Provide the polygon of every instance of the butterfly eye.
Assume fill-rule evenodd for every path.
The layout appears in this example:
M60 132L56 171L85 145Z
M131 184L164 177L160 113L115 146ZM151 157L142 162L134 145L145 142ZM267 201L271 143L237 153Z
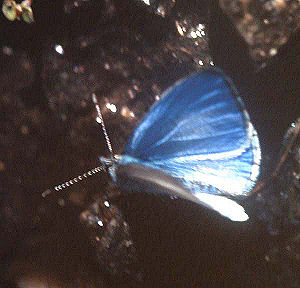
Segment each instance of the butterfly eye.
M34 19L32 9L29 7L22 7L22 12L23 10L22 16L23 20L27 23L30 24L34 22Z
M17 13L16 9L16 5L14 1L4 1L2 8L2 11L4 15L8 20L13 21L16 19Z

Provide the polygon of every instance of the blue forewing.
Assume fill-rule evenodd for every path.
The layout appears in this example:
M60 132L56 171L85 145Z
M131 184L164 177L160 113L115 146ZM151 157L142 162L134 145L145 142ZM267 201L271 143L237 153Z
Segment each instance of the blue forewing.
M183 80L177 82L164 93L160 101L154 105L133 133L118 164L117 169L122 170L132 167L144 167L142 174L150 174L146 181L151 193L151 182L153 182L153 193L159 190L155 184L160 177L167 181L162 175L170 176L184 189L176 197L187 193L192 195L192 201L204 204L233 220L242 221L246 220L245 215L231 218L229 211L228 205L236 205L237 210L243 208L225 196L246 196L253 187L259 172L260 158L260 148L256 132L251 123L248 115L233 83L221 72L217 70L211 70L195 74ZM129 173L126 176L130 182L134 176ZM140 177L140 187L135 187L137 191L143 187ZM150 171L160 170L159 175ZM160 192L165 193L165 187ZM114 176L118 178L118 172Z

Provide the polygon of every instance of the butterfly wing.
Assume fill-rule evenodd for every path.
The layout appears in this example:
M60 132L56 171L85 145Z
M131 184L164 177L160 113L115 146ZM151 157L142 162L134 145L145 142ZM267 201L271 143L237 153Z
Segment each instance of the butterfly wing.
M143 191L143 193L167 195L173 198L181 198L195 203L201 206L206 215L213 215L215 211L233 221L245 221L249 218L243 207L234 201L223 196L215 195L204 193L194 195L187 190L174 178L157 169L152 169L143 165L137 164L130 164L126 165L119 165L115 172L116 172L116 176L117 184L123 189L128 192L132 192Z
M123 165L137 163L154 169L158 169L178 180L190 191L196 195L200 193L242 195L247 194L253 185L258 174L260 159L260 149L256 133L252 125L234 86L229 79L220 72L213 70L193 75L176 83L165 92L161 100L155 104L134 132L126 147L124 154L118 164Z

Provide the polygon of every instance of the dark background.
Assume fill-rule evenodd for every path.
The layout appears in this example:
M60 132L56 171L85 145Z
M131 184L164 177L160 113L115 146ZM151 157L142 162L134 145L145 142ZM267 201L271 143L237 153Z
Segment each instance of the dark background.
M114 201L129 224L136 249L138 265L130 267L130 273L113 275L96 256L95 247L90 244L90 231L79 223L79 214L95 199L89 195L106 194L107 177L102 176L80 186L77 190L88 195L81 205L76 205L67 199L64 208L56 204L60 196L54 195L45 200L40 197L42 191L98 165L98 155L107 154L103 137L95 123L93 105L82 95L94 92L140 111L139 118L135 122L124 121L118 116L108 116L106 121L115 151L120 153L131 131L153 101L149 88L155 82L159 82L161 92L175 81L196 69L189 60L174 59L160 49L170 36L178 34L173 20L180 14L184 18L196 14L200 22L205 20L209 26L209 49L215 64L230 75L240 90L251 119L258 132L263 151L262 180L267 178L276 165L283 135L287 128L300 114L299 87L299 33L295 32L288 42L264 69L258 70L256 64L248 56L247 45L215 2L191 1L177 1L174 12L165 18L156 15L138 1L89 1L65 14L65 5L73 1L35 0L33 6L35 23L31 25L20 22L9 22L1 13L0 22L0 46L13 48L13 60L6 55L1 55L0 159L4 165L0 172L0 232L0 254L2 287L14 287L16 280L25 275L44 278L36 275L46 275L61 287L188 287L281 287L282 283L294 287L295 268L287 269L269 263L264 259L272 247L284 242L287 236L282 231L275 236L270 234L264 221L256 220L241 224L231 223L214 215L210 215L189 203L144 195L118 196ZM58 65L57 74L75 67L85 67L87 75L96 75L94 81L82 74L70 81L67 88L55 78L54 62ZM106 54L112 66L126 56L128 66L121 65L120 71L112 70L108 74L97 66L98 56ZM117 86L121 92L132 84L134 79L142 87L133 102L114 95L114 90ZM53 46L58 43L64 47L64 54L61 59L53 54ZM138 56L149 59L151 66L150 72L138 64ZM143 280L135 280L134 269L141 271ZM82 39L87 41L87 48L81 49L78 45ZM131 78L119 76L129 70L135 76ZM124 56L119 48L125 45L130 51ZM56 91L64 91L68 98L58 97ZM286 278L279 276L282 271L288 271ZM206 16L210 8L210 17ZM50 105L54 99L55 105Z

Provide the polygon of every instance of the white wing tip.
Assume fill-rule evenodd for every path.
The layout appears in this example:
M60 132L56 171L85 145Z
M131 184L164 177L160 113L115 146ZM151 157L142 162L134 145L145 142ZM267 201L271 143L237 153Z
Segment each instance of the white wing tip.
M216 211L225 217L235 222L242 222L246 221L250 218L249 217L246 213L243 207L234 201L225 197L211 194L199 193L198 192L195 196L201 201L203 202L212 209Z

